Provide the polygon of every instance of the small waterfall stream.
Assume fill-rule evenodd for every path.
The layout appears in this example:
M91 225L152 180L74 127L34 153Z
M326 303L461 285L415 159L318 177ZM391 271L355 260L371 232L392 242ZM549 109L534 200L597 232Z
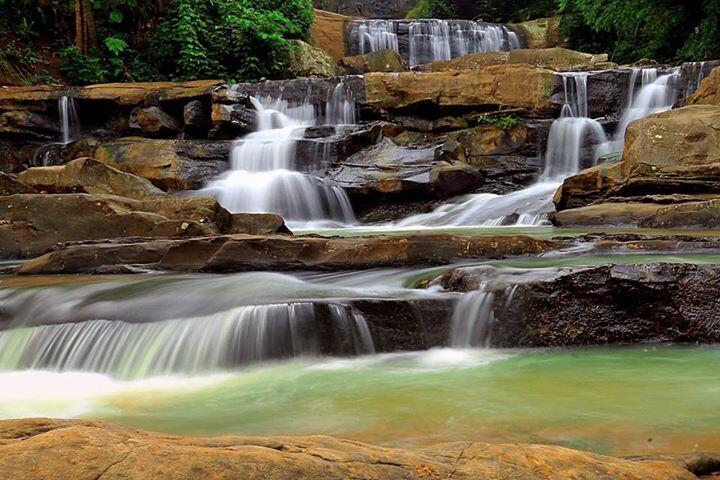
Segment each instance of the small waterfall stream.
M58 99L58 109L61 131L61 140L62 144L66 145L80 138L81 134L79 118L76 107L74 98L66 96L63 96Z
M315 107L307 102L299 106L291 106L285 100L266 97L261 99L250 98L257 112L257 131L237 141L231 152L232 169L212 181L196 194L213 196L226 208L232 212L278 213L292 226L310 227L326 224L338 226L352 223L356 220L349 199L342 188L328 185L321 178L297 171L295 164L295 149L297 141L303 137L306 128L314 124L316 119ZM337 121L352 121L354 117L354 107L342 94L342 84L338 84L341 89L327 100L328 116Z
M425 20L362 20L352 22L352 35L357 43L357 53L362 54L385 49L398 51L412 67L439 60L449 60L453 58L470 54L495 51L504 51L520 48L520 42L516 33L504 25L482 23L468 20L451 20L429 19Z
M583 157L590 148L594 159L597 155L596 147L607 144L607 139L600 123L587 117L587 73L562 73L565 96L565 101L560 117L553 122L550 131L545 156L545 168L538 181L534 184L524 189L504 195L484 193L465 196L459 202L446 204L429 213L412 216L398 222L397 226L485 226L536 225L546 223L548 214L554 209L552 197L564 178L579 172Z

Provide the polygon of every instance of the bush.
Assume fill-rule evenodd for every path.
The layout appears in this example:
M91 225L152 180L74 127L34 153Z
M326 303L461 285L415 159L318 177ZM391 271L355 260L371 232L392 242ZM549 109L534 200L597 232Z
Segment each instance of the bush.
M441 19L458 18L458 8L453 0L419 0L415 6L408 13L407 17L412 19L435 18Z

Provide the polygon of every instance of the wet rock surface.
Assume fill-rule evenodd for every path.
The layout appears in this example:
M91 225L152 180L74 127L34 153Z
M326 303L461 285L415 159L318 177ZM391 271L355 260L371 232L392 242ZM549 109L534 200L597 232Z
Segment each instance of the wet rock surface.
M717 454L694 454L659 458L625 459L588 453L561 447L523 444L496 445L478 442L453 442L416 449L383 448L327 436L293 437L249 437L231 436L208 438L181 437L148 432L116 424L82 420L27 419L0 422L0 466L7 480L64 480L68 478L96 478L138 480L152 478L179 479L200 478L217 480L231 478L289 480L375 478L406 480L449 477L461 479L495 478L517 478L538 479L557 478L673 480L690 480L698 477L691 471L703 472L703 467L718 464Z
M720 265L668 264L637 265L609 265L540 270L535 276L516 283L499 281L486 288L495 294L493 306L494 317L489 326L490 344L497 347L551 347L608 344L676 342L713 343L720 341L720 300L717 296L716 286L720 276ZM458 291L470 291L478 288L489 279L487 268L459 268L443 276L442 283L447 288Z
M562 242L512 235L500 236L462 237L444 234L420 234L408 236L343 238L339 237L229 235L167 240L157 239L143 239L69 245L25 263L19 272L27 274L52 273L114 273L130 271L137 267L169 271L189 271L222 272L265 270L277 271L292 270L349 270L427 265L442 265L461 258L501 258L506 256L536 254L557 248Z

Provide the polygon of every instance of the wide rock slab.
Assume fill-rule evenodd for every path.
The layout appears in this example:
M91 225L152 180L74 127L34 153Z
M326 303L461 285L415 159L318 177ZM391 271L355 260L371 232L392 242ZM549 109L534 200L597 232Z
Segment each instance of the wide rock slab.
M162 237L209 235L221 233L232 224L232 216L213 199L205 198L180 199L169 197L162 197L145 200L137 200L111 195L65 194L52 195L46 194L18 194L0 198L0 258L24 258L42 254L58 243L73 241L141 236Z
M454 442L418 449L385 448L323 436L295 437L246 437L234 436L195 438L152 433L117 424L79 420L27 419L0 422L0 470L6 480L64 480L68 479L141 480L153 479L180 480L227 480L234 479L257 480L343 480L351 478L401 480L453 478L458 479L557 479L561 478L651 480L690 480L698 478L690 471L717 460L716 456L697 454L660 460L630 460L599 455L553 446L517 444L495 445L478 442Z
M560 243L552 240L540 240L525 236L499 236L465 237L442 234L420 234L408 236L357 237L353 238L228 235L201 238L93 243L70 245L27 262L20 269L20 274L60 273L127 272L137 271L137 267L171 271L191 271L224 272L262 270L348 270L445 264L461 258L500 258L512 255L538 254L557 248Z
M558 106L551 103L550 98L556 87L555 79L552 71L523 65L496 65L473 71L453 71L418 73L370 73L365 76L366 101L369 105L392 110L431 105L438 107L491 107L504 106L525 109L537 116L553 115Z

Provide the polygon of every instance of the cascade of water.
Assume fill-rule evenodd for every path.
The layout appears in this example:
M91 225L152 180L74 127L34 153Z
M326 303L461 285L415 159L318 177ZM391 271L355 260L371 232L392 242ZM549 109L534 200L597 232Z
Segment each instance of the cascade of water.
M688 73L689 77L686 86L683 96L687 97L693 94L699 87L703 79L712 69L708 68L708 62L704 61L699 62L691 62L688 68L689 72Z
M77 370L111 374L123 378L133 378L180 373L185 374L222 370L255 361L321 354L321 341L327 342L314 303L291 303L257 306L241 307L208 316L138 324L101 320L14 329L0 332L0 369L47 369L59 371ZM327 309L334 337L344 350L338 353L357 355L375 352L366 320L346 307L330 304Z
M521 47L517 34L505 26L501 25L480 23L466 20L449 20L429 19L412 21L400 20L366 20L354 22L353 26L358 43L360 54L383 49L389 49L401 52L412 67L433 61L444 60L475 53L495 51L505 51ZM407 35L407 40L398 39Z
M537 225L547 222L548 214L553 208L552 196L564 178L579 171L583 157L592 154L595 159L599 152L598 147L607 143L607 139L603 129L599 122L581 115L587 115L587 73L562 73L565 101L560 117L553 122L550 130L545 156L545 168L538 182L526 188L506 195L484 194L467 195L458 202L443 205L429 213L412 216L397 223L398 226L460 226L467 225L490 226L519 225Z
M328 97L326 103L326 114L325 123L337 125L349 125L357 123L355 103L351 92L347 91L343 80L341 80L333 90L328 92Z
M542 178L548 181L561 181L566 177L579 171L585 151L607 143L607 138L601 124L595 120L588 118L587 97L587 82L588 74L584 72L578 73L562 73L565 96L565 103L561 111L560 117L553 122L550 129L545 157L545 166ZM597 157L597 151L592 151L593 159Z
M621 151L624 144L624 137L629 123L655 113L669 110L678 98L675 86L680 74L678 69L660 75L657 68L644 68L642 69L633 69L630 80L628 99L628 104L621 117L616 131L611 142L606 142L602 149L607 152ZM636 92L637 76L641 77L640 89Z
M68 144L80 137L80 124L74 98L63 96L58 99L58 109L61 129L62 143L64 144Z
M486 285L482 285L478 290L466 293L458 302L454 310L451 323L450 346L458 348L481 347L490 347L492 326L495 320L494 311L495 293L486 291Z
M303 137L306 128L315 122L316 115L314 106L308 102L298 106L292 106L282 99L264 98L260 99L250 98L257 112L257 131L246 136L236 142L231 152L232 170L211 181L198 194L214 196L226 208L232 212L270 212L282 215L290 225L312 226L317 222L351 223L355 220L352 207L346 194L342 188L328 185L320 178L296 171L295 160L296 143ZM343 110L350 117L350 107L346 105Z
M399 51L399 46L397 32L397 25L395 22L386 20L374 20L374 21L360 23L357 27L357 32L360 50L360 54L364 54L375 51L388 49L390 50Z

